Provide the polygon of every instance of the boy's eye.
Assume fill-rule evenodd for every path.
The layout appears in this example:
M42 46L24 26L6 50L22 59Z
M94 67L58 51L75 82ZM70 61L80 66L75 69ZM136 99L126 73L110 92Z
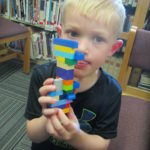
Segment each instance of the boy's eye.
M74 31L71 31L68 33L70 37L77 37L79 34L78 33Z
M95 36L94 38L93 36L93 42L95 43L99 43L104 41L104 38L99 36Z

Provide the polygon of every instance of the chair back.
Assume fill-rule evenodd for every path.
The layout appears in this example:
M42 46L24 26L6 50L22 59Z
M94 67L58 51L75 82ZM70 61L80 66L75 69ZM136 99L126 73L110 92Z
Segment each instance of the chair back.
M137 29L135 38L133 46L129 60L129 65L133 67L136 67L141 68L146 71L150 71L150 31L147 31L143 29Z
M144 71L146 71L150 72L150 31L147 31L143 29L139 29L135 26L132 26L129 32L129 34L126 45L122 63L121 66L120 72L118 77L118 81L120 84L123 90L123 94L132 96L146 100L150 101L150 92L139 88L128 85L128 81L131 74L132 68L140 68Z

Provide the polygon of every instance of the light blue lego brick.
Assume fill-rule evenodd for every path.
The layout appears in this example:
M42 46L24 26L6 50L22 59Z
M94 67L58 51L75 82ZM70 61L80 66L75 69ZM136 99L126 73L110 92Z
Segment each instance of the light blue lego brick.
M56 79L54 81L54 85L56 85L56 91L63 91L63 79L61 78Z
M78 89L80 87L80 83L76 81L74 81L73 84L73 89Z
M84 53L77 51L75 51L75 54L74 59L77 60L84 60Z
M66 39L56 38L53 40L53 43L59 45L73 48L78 48L78 42L76 41Z
M60 56L64 58L73 59L74 59L75 55L73 54L62 52L63 51L54 50L54 56L57 56L55 57Z
M63 91L52 91L54 92L50 92L49 91L48 96L53 97L61 95L63 95Z

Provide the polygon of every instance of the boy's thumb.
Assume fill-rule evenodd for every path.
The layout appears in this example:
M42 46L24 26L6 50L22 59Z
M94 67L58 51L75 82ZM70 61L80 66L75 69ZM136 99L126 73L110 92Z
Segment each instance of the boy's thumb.
M68 114L67 115L69 119L76 122L77 120L77 118L71 106L70 109L70 110Z

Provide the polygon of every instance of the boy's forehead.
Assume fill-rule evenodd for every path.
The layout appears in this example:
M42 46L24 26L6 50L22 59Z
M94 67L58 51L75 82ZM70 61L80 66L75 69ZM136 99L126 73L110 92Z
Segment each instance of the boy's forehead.
M98 11L96 10L95 12L94 10L90 12L90 11L87 12L77 8L78 7L72 6L68 7L67 7L65 12L64 15L64 19L66 15L71 13L73 15L71 16L76 16L76 14L79 14L89 19L90 20L94 21L98 21L99 23L99 21L104 23L105 24L113 24L111 23L115 22L115 17L114 20L110 19L111 17L111 12L106 9L105 11L105 8Z
M64 24L73 22L76 23L76 19L77 20L81 21L81 24L83 20L79 20L81 19L81 17L86 19L88 23L89 22L91 24L98 24L102 26L105 26L105 28L110 28L108 29L112 28L115 23L115 21L113 19L109 20L109 18L105 13L104 11L99 11L99 17L97 14L97 17L92 15L89 15L81 11L76 9L77 8L70 7L65 10L67 10L64 15L65 15L64 18Z
M114 34L114 30L113 25L112 23L111 26L106 24L106 23L103 18L105 17L98 19L100 20L97 20L90 16L87 16L80 12L70 11L69 13L67 12L65 16L64 22L63 26L64 24L65 29L72 29L78 31L85 32L95 35L104 35L102 36L107 37L113 34Z

